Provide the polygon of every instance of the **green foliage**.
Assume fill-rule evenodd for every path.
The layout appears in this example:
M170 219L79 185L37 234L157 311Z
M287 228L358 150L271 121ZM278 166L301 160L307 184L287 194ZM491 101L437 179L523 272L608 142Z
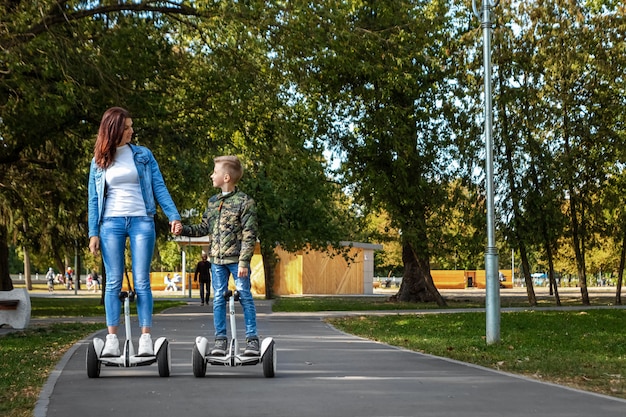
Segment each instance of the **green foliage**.
M182 271L181 258L181 249L177 242L169 241L161 246L159 253L159 266L161 270L168 271ZM191 249L187 256L192 256L194 250L186 247L185 251ZM153 261L153 265L157 261ZM186 268L189 270L189 267Z
M214 155L239 154L247 167L240 187L254 197L260 208L261 242L266 251L279 244L290 251L312 246L321 250L342 240L366 240L382 234L364 228L369 214L385 212L405 254L416 254L423 274L430 267L480 268L484 261L484 206L482 120L482 30L465 3L452 0L332 1L317 3L302 1L193 2L194 8L185 4L142 2L105 4L77 1L59 3L54 1L0 3L0 43L4 55L0 67L0 208L1 244L28 248L37 267L52 264L58 267L79 248L86 248L86 179L99 117L111 105L127 106L135 119L136 141L153 149L175 201L190 221L200 215L214 191L209 180ZM617 269L624 226L622 186L624 155L624 12L615 1L557 2L503 2L493 12L497 22L493 31L495 157L501 263L508 264L509 248L519 248L544 264L575 272ZM156 226L165 263L155 259L154 268L170 266L167 221L159 213ZM0 288L7 287L8 263L0 258ZM86 266L97 268L98 261L87 256Z

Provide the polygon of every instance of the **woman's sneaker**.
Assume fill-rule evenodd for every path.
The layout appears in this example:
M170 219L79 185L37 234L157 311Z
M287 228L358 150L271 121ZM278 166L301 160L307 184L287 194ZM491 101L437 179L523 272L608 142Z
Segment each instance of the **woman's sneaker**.
M145 333L140 336L137 356L154 356L153 344L150 333Z
M226 354L227 346L228 342L227 338L217 338L216 337L214 346L210 353L210 355L217 356L225 356Z
M259 356L260 353L259 348L259 339L255 337L251 337L246 339L246 347L243 356Z
M119 342L118 338L116 334L107 334L104 347L101 354L102 357L119 357L120 355Z

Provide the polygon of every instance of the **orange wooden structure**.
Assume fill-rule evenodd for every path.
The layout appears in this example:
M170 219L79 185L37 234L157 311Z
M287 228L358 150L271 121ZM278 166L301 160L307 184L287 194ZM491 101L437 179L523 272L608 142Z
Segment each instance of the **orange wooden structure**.
M353 242L341 242L344 246L349 247L350 263L341 255L332 256L327 253L316 251L300 251L296 253L290 253L279 248L275 249L279 260L274 272L273 294L278 295L348 294L373 294L373 251L382 249L382 245ZM251 264L251 283L253 295L265 295L265 278L261 253L258 243ZM182 248L189 245L200 246L206 250L206 238L177 238L176 240ZM161 276L159 283L164 281ZM153 282L158 282L153 277Z
M477 288L485 288L486 284L486 270L431 270L431 275L435 284L438 289L460 289L476 287ZM500 272L505 280L500 282L502 288L513 288L512 275L512 270L500 270Z

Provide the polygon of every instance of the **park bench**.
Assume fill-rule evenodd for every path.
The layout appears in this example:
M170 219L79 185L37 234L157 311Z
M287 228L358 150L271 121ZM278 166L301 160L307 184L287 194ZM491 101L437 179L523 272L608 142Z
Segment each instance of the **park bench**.
M23 329L27 328L30 320L31 310L30 296L25 288L18 288L10 291L0 291L0 326L9 325L15 329Z

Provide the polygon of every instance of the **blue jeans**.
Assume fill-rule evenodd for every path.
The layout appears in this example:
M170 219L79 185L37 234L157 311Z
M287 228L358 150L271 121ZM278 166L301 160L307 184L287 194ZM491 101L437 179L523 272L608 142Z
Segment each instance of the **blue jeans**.
M121 307L119 296L123 282L125 269L124 264L125 258L126 238L129 237L132 263L133 285L136 295L137 313L140 327L152 327L153 300L150 282L150 266L154 249L156 236L154 221L152 216L138 216L136 217L105 217L100 226L100 246L106 273L106 287L104 299L107 326L119 326Z
M237 277L238 267L237 263L221 265L211 263L212 279L212 283L214 291L213 306L215 334L215 338L220 338L227 337L226 318L226 300L223 295L228 288L228 283L231 273L235 281L236 288L240 295L239 299L243 309L246 338L253 337L257 337L256 312L254 301L251 290L250 276L244 277ZM236 337L236 335L231 335L231 337Z

